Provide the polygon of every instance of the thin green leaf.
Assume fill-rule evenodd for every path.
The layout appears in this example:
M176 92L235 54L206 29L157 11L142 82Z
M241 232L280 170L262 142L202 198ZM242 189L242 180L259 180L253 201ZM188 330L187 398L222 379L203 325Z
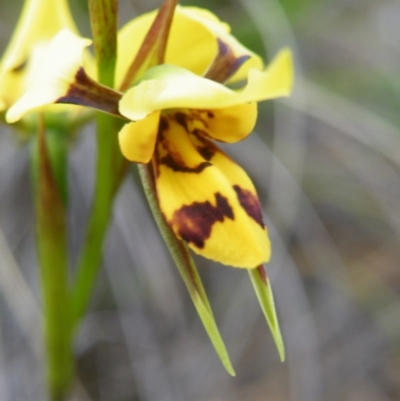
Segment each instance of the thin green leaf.
M265 317L272 333L280 358L282 362L285 360L285 354L284 343L282 338L278 320L276 312L272 290L266 273L264 267L262 265L255 269L249 269L248 272L259 302Z
M49 147L45 137L45 129L43 116L39 115L39 121L37 141L32 148L31 166L34 189L36 220L36 233L38 260L39 264L44 318L44 324L47 364L47 380L50 400L62 400L69 389L73 375L73 359L71 329L71 313L68 280L68 264L66 210L63 188L66 178L66 157L62 154L67 149L61 145ZM52 161L57 159L57 163L53 166ZM53 156L50 151L54 152Z

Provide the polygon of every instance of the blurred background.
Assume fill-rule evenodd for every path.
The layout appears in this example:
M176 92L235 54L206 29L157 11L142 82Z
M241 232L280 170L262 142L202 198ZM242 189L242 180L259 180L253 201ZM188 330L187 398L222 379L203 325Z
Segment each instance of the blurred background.
M248 171L258 189L273 243L273 258L268 268L286 346L287 362L281 363L246 273L195 258L238 376L230 378L218 361L182 282L157 231L144 200L135 167L119 193L107 241L103 265L90 310L83 323L76 346L78 379L70 400L97 401L341 401L400 401L400 2L396 0L186 0L180 4L207 7L232 26L234 35L269 61L282 46L289 46L295 55L296 81L294 95L288 100L262 103L256 132L240 144L224 148ZM17 141L10 127L0 126L0 401L43 401L43 365L31 195L30 191L27 147ZM77 137L71 149L70 164L71 206L70 210L71 252L75 255L83 236L82 224L88 213L93 185L94 136L90 126ZM0 52L5 48L23 0L0 1ZM161 1L120 0L121 25L134 16L157 7ZM90 35L86 0L73 0L71 6L83 34Z

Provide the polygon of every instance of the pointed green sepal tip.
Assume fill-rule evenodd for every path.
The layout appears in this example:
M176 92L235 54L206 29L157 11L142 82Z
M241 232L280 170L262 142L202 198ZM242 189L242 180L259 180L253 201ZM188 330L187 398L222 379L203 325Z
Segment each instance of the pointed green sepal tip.
M266 273L264 267L262 265L254 269L249 269L248 272L262 310L270 329L278 351L282 363L285 359L285 349L276 312L272 290Z
M213 346L222 364L228 373L232 376L236 375L228 354L226 347L216 324L211 307L199 274L197 269L186 245L175 237L173 233L171 232L178 246L172 251L173 256L176 251L181 257L174 258L176 264L179 272L188 290L190 296L193 302L201 320Z
M189 292L192 299L195 305L197 311L206 331L222 364L228 373L232 376L236 376L234 369L230 360L229 355L226 348L218 329L208 302L203 300L201 295L192 287L188 287ZM200 284L202 286L201 281Z

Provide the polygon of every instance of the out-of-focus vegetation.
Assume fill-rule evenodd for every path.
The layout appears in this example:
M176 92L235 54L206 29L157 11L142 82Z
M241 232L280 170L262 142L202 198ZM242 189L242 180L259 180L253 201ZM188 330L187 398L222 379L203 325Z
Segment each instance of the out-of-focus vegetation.
M76 349L79 377L72 399L104 401L232 400L267 401L383 401L400 399L400 116L398 111L400 95L400 3L395 0L235 0L189 0L180 4L208 7L226 21L243 43L269 58L282 46L291 46L296 58L296 87L292 99L262 105L256 132L242 143L225 149L246 168L259 189L274 247L272 263L268 266L287 349L287 361L281 364L246 275L241 272L197 259L208 292L238 375L230 379L218 361L149 214L136 175L124 185L116 203L113 224L108 237L103 269L90 310L82 328ZM0 138L0 401L42 401L43 393L39 306L32 222L32 202L29 185L27 149L16 140L11 128L2 126ZM89 126L72 145L70 176L72 201L70 210L71 252L75 254L83 235L81 225L90 205L93 178L94 138ZM15 23L22 0L0 2L0 50L4 48ZM120 1L121 24L135 15L158 6L159 1ZM89 35L86 1L76 0L71 5L83 33Z

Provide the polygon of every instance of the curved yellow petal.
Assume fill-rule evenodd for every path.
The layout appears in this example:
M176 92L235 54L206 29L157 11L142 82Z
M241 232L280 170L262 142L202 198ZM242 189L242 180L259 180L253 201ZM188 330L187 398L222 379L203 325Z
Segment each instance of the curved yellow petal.
M219 20L217 16L205 9L193 7L184 8L191 17L193 19L207 27L214 36L215 39L218 38L231 48L236 58L239 58L243 56L249 56L249 58L228 81L233 82L238 81L246 78L248 73L249 69L254 68L260 70L263 68L264 64L261 57L244 46L233 36L230 33L230 26L227 24ZM179 52L179 46L176 51ZM183 30L182 34L184 34Z
M186 120L185 124L188 130L192 133L201 135L221 142L230 143L237 142L247 137L253 131L257 118L257 102L252 102L226 108L222 109L198 110L189 110L184 113L180 113L181 117Z
M250 70L247 84L243 90L239 91L232 90L218 83L196 75L189 71L181 68L169 65L160 65L149 70L143 77L142 81L126 92L120 103L120 112L129 119L136 120L142 119L148 114L156 110L180 108L199 109L221 109L240 105L247 102L266 100L281 96L289 96L293 81L292 60L290 51L285 49L281 51L265 71Z
M245 138L253 131L257 118L257 102L252 102L217 110L219 109L212 110L208 113L206 122L208 130L207 131L209 137L222 142L231 143L239 141Z
M32 55L38 52L38 48L43 47L60 29L68 29L76 33L77 30L69 9L67 0L25 0L23 11L16 28L3 57L0 68L0 100L2 98L3 108L9 107L22 93L25 88L25 78L30 69Z
M188 133L182 125L171 116L163 116L155 158L157 192L161 209L168 223L177 236L186 241L192 250L205 257L227 265L244 268L254 268L270 259L270 243L262 221L261 209L253 185L245 172L210 142Z
M262 59L257 55L242 45L229 33L230 29L228 25L222 22L211 12L198 8L177 6L169 35L165 58L165 62L187 69L198 75L203 75L218 52L217 37L231 47L236 57L247 55L251 56L238 71L231 80L236 80L246 78L249 68L261 69L263 65ZM118 56L116 78L118 88L121 83L124 75L138 51L140 46L156 15L155 11L143 15L131 21L120 30L118 38Z
M218 108L219 101L226 103L231 97L237 95L233 91L215 82L198 76L185 69L169 65L160 65L149 70L144 76L144 80L137 85L127 91L121 100L119 108L122 115L132 120L138 120L143 118L150 113L156 110L179 108L188 108L201 109ZM153 79L152 74L155 75Z
M185 8L177 6L171 27L165 57L166 62L188 69L197 74L201 75L208 67L217 51L217 42L214 36L207 27L189 16ZM123 27L119 32L118 39L118 56L116 78L118 88L122 80L124 75L137 53L142 42L156 15L156 10L136 18Z
M248 82L241 94L244 100L258 101L271 99L284 96L289 96L291 92L294 78L292 56L290 50L286 49L282 49L270 64L265 72L260 71L253 69L249 71Z
M122 153L128 160L139 163L148 163L153 155L159 126L160 112L154 112L142 120L126 124L119 133L119 144Z
M7 122L12 123L23 117L26 113L54 103L59 98L67 93L70 85L74 80L76 74L83 64L83 49L91 44L91 40L79 37L67 30L63 30L54 38L46 48L40 59L32 72L31 84L28 89L24 94L8 111L6 115Z

